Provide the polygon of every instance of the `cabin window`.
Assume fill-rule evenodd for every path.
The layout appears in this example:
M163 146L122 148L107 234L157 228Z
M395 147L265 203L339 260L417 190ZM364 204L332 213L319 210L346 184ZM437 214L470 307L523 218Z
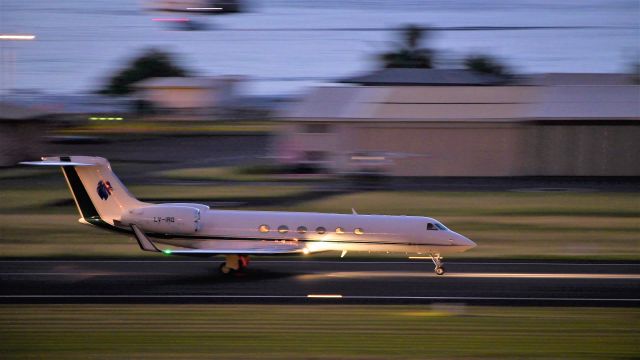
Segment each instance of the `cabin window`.
M307 228L304 226L300 226L297 228L297 232L300 234L305 234L307 232Z
M320 234L324 234L326 233L326 229L323 227L317 227L316 229L316 233Z
M343 227L338 227L335 229L335 233L338 234L343 234L345 232Z
M270 232L269 231L270 229L268 225L263 224L259 226L259 232L264 233Z
M289 230L287 226L283 225L282 225L278 227L278 232L282 234L287 233Z
M364 232L362 228L356 228L355 227L354 232L356 235L360 235L364 234Z
M436 226L432 223L428 223L427 226L427 230L432 230L436 231L438 230Z

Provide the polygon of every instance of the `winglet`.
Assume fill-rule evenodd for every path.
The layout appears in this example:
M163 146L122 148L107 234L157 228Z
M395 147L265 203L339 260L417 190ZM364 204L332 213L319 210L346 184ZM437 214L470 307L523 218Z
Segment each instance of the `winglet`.
M140 247L143 251L160 252L160 251L148 238L135 224L131 224L130 226L134 233L136 239Z
M354 208L352 208L352 214L354 215L358 215L358 214Z

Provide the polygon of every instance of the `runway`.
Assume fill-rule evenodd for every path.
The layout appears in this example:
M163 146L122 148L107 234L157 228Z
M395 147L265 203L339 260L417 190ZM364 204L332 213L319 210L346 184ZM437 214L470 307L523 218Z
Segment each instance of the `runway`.
M321 260L253 260L246 274L230 277L219 274L216 267L222 259L202 260L163 260L0 260L0 303L279 303L397 304L458 303L485 305L629 306L640 306L640 263L603 262L483 261L459 260L446 262L447 273L443 276L434 275L431 261L419 260L375 261Z

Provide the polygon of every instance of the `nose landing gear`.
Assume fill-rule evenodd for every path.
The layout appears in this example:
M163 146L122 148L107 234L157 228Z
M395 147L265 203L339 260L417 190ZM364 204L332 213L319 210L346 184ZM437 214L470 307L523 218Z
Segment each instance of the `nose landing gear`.
M439 254L430 254L432 260L435 266L435 272L437 275L441 275L445 274L445 269L442 262L442 256L441 258Z

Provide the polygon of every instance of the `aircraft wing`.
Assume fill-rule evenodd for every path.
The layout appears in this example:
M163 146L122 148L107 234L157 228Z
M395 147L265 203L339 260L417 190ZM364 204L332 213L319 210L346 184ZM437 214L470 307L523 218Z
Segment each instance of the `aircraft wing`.
M145 251L160 252L170 255L204 256L237 254L248 255L271 255L296 254L304 252L304 246L300 244L281 243L273 241L269 241L257 242L248 246L244 245L230 246L229 242L221 241L221 246L207 249L170 249L160 250L155 245L136 225L131 225L131 228L141 249Z
M299 246L287 245L279 245L275 246L271 245L264 245L260 246L248 247L232 249L205 249L207 250L199 249L177 250L172 249L162 251L167 254L203 256L214 255L231 255L235 254L250 255L273 255L294 254L303 253L303 249Z

